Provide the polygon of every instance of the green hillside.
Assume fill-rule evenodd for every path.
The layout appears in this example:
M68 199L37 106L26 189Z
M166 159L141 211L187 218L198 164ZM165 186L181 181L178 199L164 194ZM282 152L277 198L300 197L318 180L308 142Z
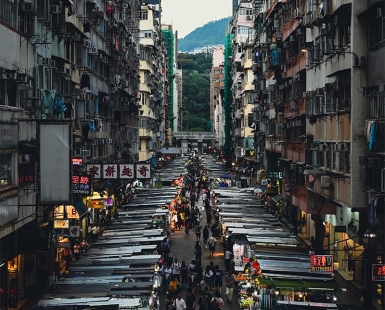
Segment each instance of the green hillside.
M200 48L206 45L224 44L226 35L231 17L227 17L219 20L210 22L201 27L197 28L182 39L178 39L178 51L185 52L189 52L194 50L194 48Z

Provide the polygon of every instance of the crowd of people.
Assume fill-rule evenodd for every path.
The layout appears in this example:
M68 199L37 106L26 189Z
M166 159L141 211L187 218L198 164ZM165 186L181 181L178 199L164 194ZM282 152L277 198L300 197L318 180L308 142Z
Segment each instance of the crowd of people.
M194 155L189 160L186 166L186 175L181 175L179 179L183 179L183 184L172 210L172 225L174 232L183 231L185 236L189 236L192 228L195 233L194 258L189 262L184 261L179 262L177 258L172 258L169 239L165 238L162 245L163 263L160 272L163 276L163 283L164 289L167 293L166 304L166 310L193 310L198 306L199 310L214 310L223 308L225 304L223 296L225 296L226 302L230 304L233 296L234 280L233 269L235 265L230 248L225 250L225 262L226 270L224 271L211 260L206 267L202 266L203 249L208 249L209 258L213 258L215 254L217 241L221 238L222 233L219 221L219 211L214 205L214 195L211 195L210 186L200 158ZM206 224L199 207L201 200L206 217ZM186 297L182 299L182 292L186 288ZM226 290L224 295L222 291L224 285ZM194 296L200 294L199 299Z

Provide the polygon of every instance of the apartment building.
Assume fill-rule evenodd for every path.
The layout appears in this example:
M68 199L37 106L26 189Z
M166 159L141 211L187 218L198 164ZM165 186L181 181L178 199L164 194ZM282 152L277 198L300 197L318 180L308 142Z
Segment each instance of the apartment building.
M221 94L221 90L223 93L224 83L224 46L218 46L213 49L213 53L212 66L210 77L210 118L212 122L213 126L212 130L215 132L215 137L216 145L214 146L221 148L224 144L224 116L225 118L224 109L223 94Z
M141 9L140 32L140 100L139 133L140 140L139 151L139 161L142 162L149 160L154 154L155 149L160 148L161 143L160 138L162 115L162 106L164 94L164 60L162 56L165 51L165 46L162 40L162 35L159 14L159 4L153 4L151 5L142 5Z
M233 100L232 103L232 132L233 162L240 164L238 174L238 185L245 187L250 186L251 180L251 171L255 169L253 167L254 157L254 137L251 119L249 121L249 116L252 112L255 97L254 92L254 86L252 83L254 79L252 68L253 62L253 40L254 36L253 13L253 7L251 2L240 2L231 22L231 32L233 36L232 71L233 82L232 87Z
M324 253L334 254L335 269L353 272L354 280L361 282L366 290L365 302L380 302L382 286L368 279L372 263L383 261L384 252L383 215L384 195L383 120L384 73L382 69L384 38L382 27L384 19L384 1L298 0L277 1L271 0L240 1L238 12L243 7L251 8L254 30L251 53L254 89L250 91L253 101L253 110L247 116L254 129L254 158L263 168L273 184L279 184L281 196L276 197L281 212L294 225L298 226L302 235L308 238L315 237L318 248ZM238 144L234 144L233 155L238 158L243 144L241 107L241 95L246 90L244 65L238 53L246 53L247 45L237 44L237 32L233 30L234 37L233 58L233 80L233 112L238 112L238 117L234 114L234 135ZM235 13L231 24L236 28L239 18Z
M5 0L0 2L0 39L8 44L1 44L0 77L0 288L0 307L7 307L11 289L17 300L25 300L34 294L40 284L38 270L42 268L50 269L55 261L61 262L64 256L53 240L60 235L54 224L58 204L41 204L41 173L45 163L40 162L40 128L42 124L64 124L70 128L67 141L69 157L80 161L84 165L91 164L100 168L102 164L119 163L133 164L148 159L148 150L162 142L164 132L168 132L168 112L165 107L169 92L166 79L168 68L168 58L162 37L159 1L148 6L137 0L121 0L117 1L95 0L58 1L54 0ZM114 176L106 181L99 176L94 179L94 191L107 191L109 196L117 193L130 180L119 180ZM80 232L78 237L86 237L88 219L79 215L73 220ZM72 171L83 172L69 161L59 164L72 177ZM147 143L147 131L143 136L143 128L150 129L153 146ZM79 206L86 208L80 198ZM144 140L139 140L139 129ZM69 214L64 211L62 217ZM74 204L75 211L79 205Z

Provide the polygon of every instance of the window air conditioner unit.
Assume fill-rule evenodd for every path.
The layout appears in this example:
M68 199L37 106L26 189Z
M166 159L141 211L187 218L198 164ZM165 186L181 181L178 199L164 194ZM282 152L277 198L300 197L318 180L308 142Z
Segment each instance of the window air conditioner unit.
M375 157L371 157L367 159L367 167L371 168L375 168L378 167L379 160L380 159Z
M376 17L379 18L383 17L382 10L382 8L377 8L377 12Z
M290 185L289 184L285 184L284 186L284 190L285 192L289 192L290 190Z
M381 169L381 192L385 192L385 169Z
M290 170L295 170L295 164L290 164Z
M298 172L301 174L303 174L305 169L303 166L301 166L298 168Z
M91 47L89 50L89 54L93 55L97 55L98 53L98 49L95 47Z
M331 183L330 185L331 179L330 181L330 176L321 176L321 187L324 188L330 188L330 187Z
M60 7L57 5L52 5L51 8L51 14L55 14L54 15L60 14Z

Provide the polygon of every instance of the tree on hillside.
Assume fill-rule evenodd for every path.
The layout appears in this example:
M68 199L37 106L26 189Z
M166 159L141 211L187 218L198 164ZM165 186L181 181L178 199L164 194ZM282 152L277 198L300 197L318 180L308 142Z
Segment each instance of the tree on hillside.
M196 55L186 54L178 54L178 67L183 69L183 101L184 113L182 126L184 130L192 128L206 128L210 117L210 75L212 60L212 54L201 53ZM185 68L184 64L189 64ZM195 63L197 65L191 65Z

